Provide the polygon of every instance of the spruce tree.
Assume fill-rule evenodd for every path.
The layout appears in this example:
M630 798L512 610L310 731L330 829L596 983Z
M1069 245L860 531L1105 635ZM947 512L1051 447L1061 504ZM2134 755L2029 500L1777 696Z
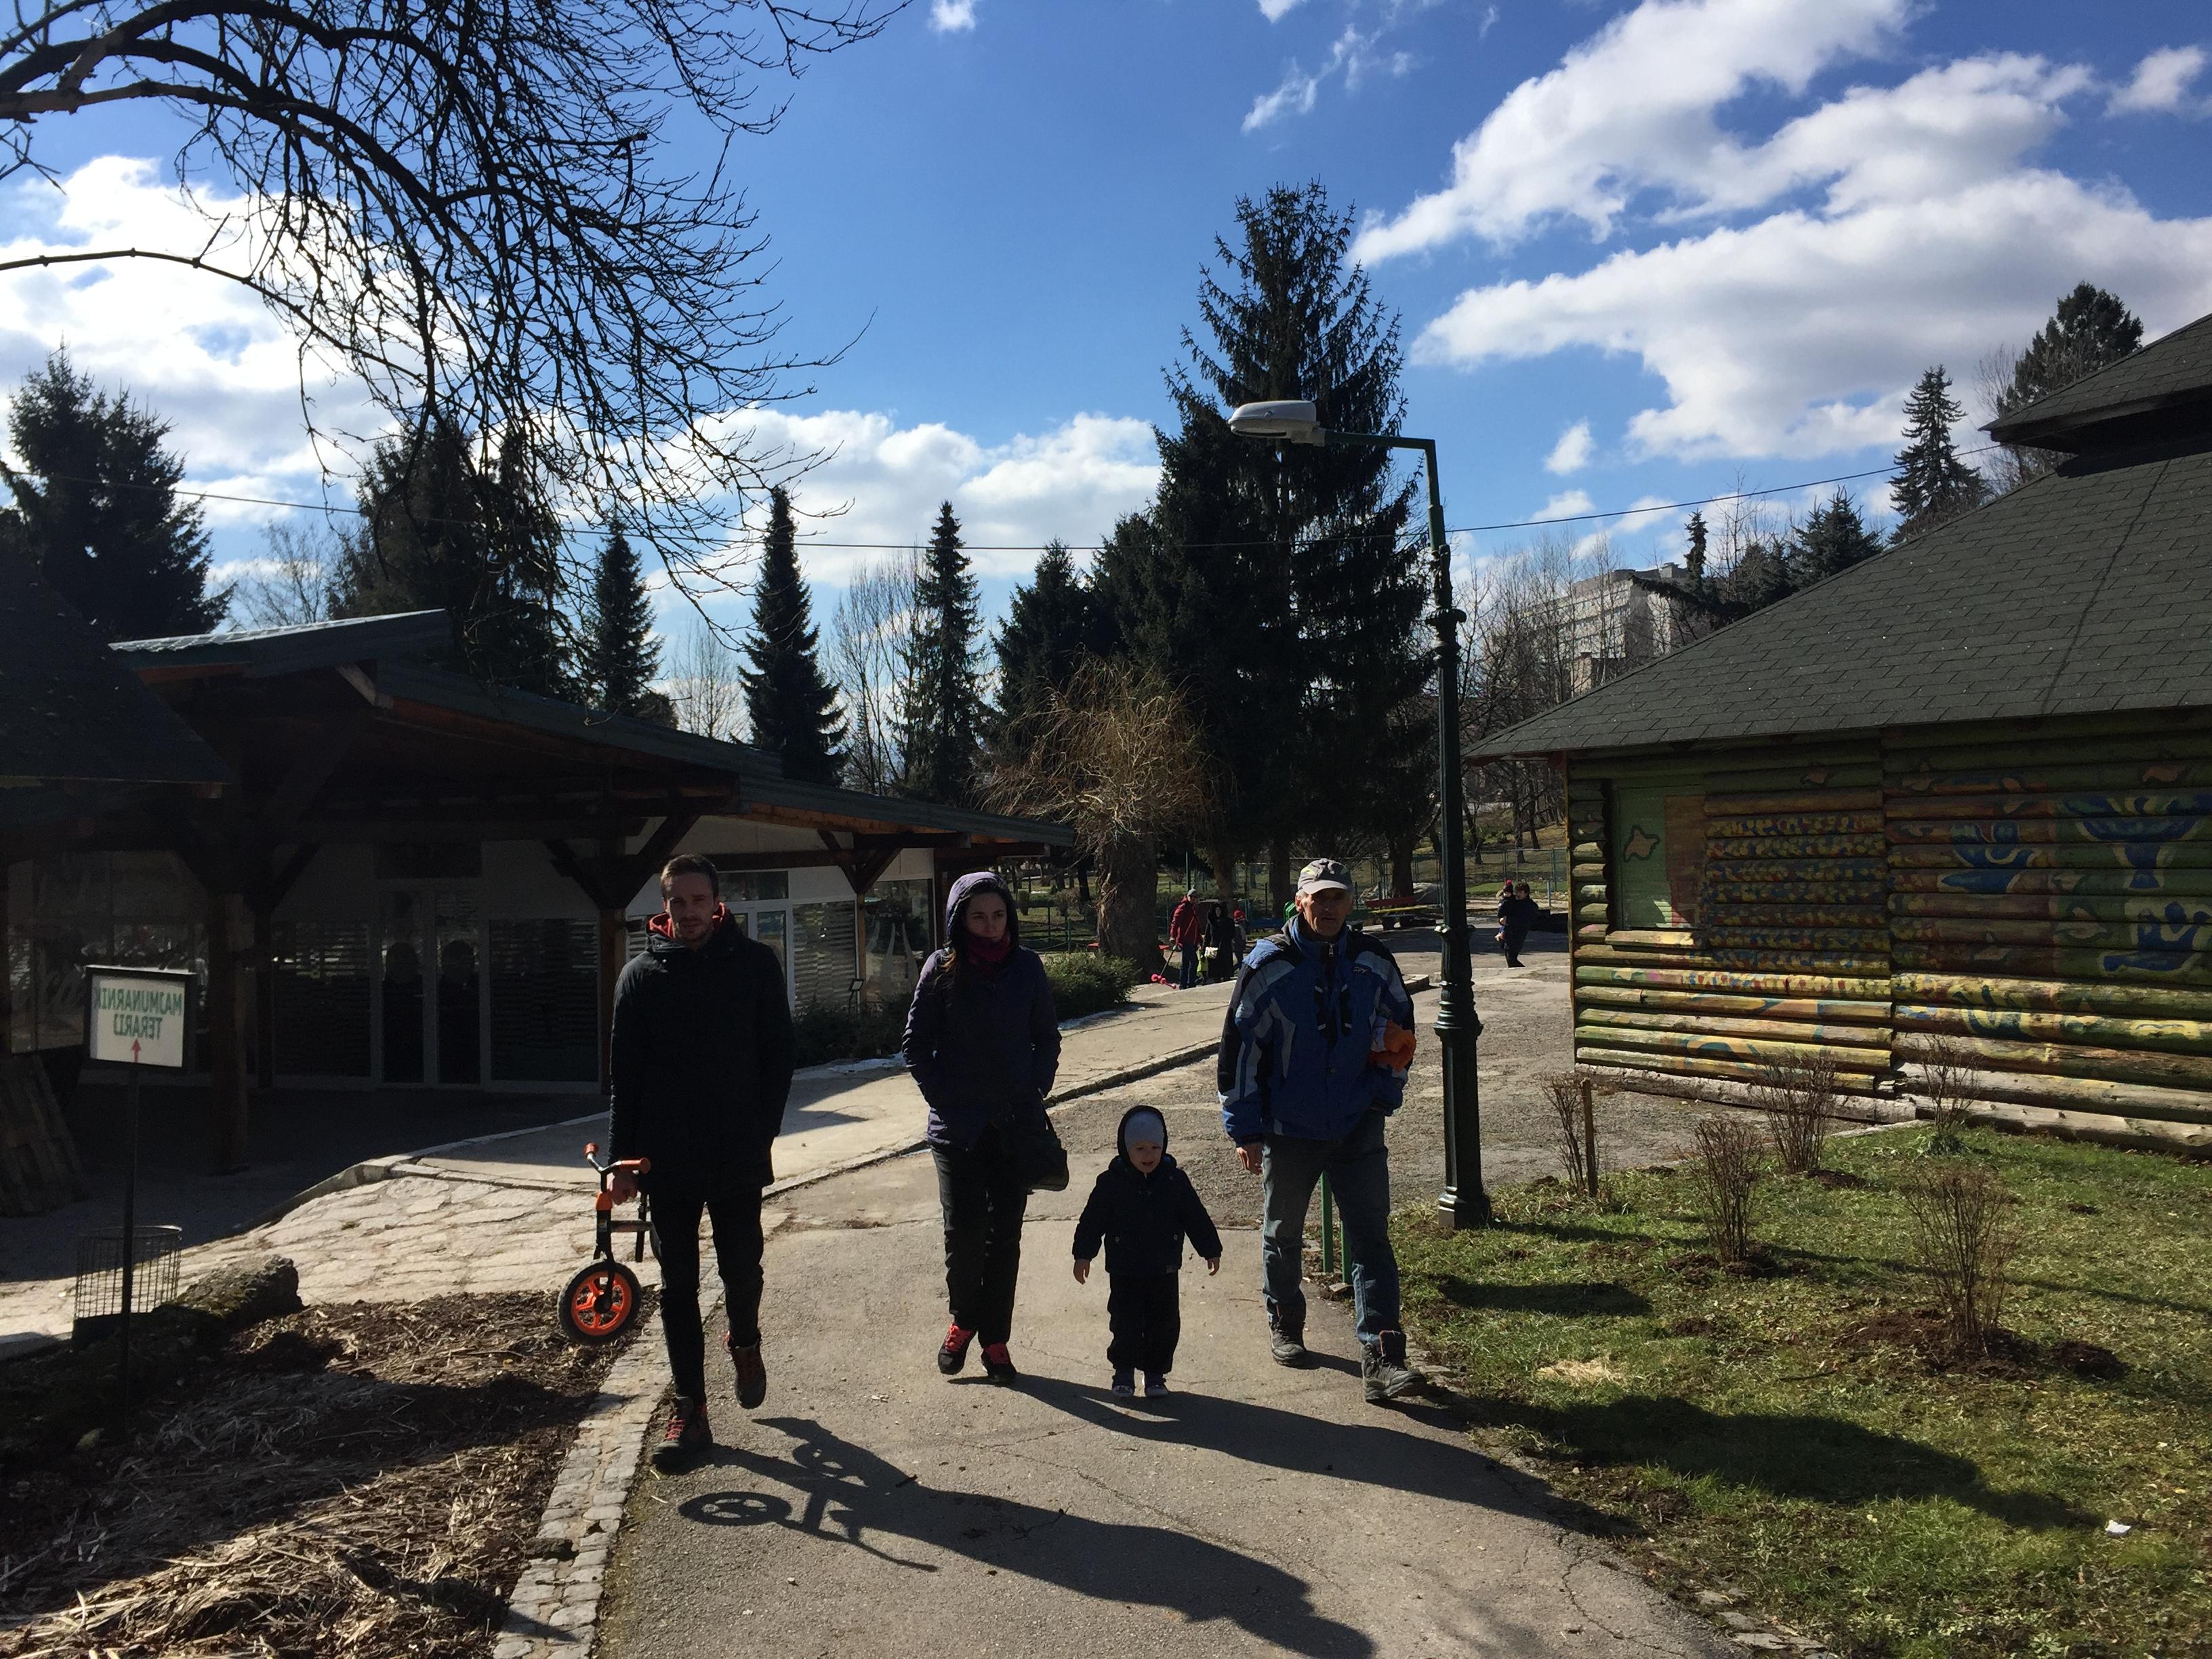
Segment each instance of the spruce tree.
M1429 679L1432 658L1421 623L1429 576L1426 548L1407 535L1419 474L1398 471L1387 449L1352 446L1276 447L1230 434L1223 412L1245 401L1310 398L1327 428L1346 432L1395 433L1403 411L1399 322L1374 299L1364 270L1346 262L1353 216L1336 211L1317 182L1238 201L1233 237L1216 240L1216 267L1203 276L1198 302L1205 337L1184 331L1182 360L1166 376L1177 424L1158 434L1163 473L1149 540L1133 550L1150 562L1139 634L1155 665L1182 687L1200 730L1220 805L1211 836L1215 867L1245 850L1266 847L1278 884L1287 884L1291 846L1335 844L1398 833L1397 800L1428 793L1425 722L1397 718Z
M1985 489L1978 475L1959 459L1950 430L1964 412L1951 395L1949 378L1941 364L1925 370L1905 404L1905 447L1894 459L1899 475L1892 485L1892 501L1900 518L1894 535L1900 540L1933 527L1979 504Z
M210 556L200 506L177 497L185 465L166 445L170 424L131 403L126 392L108 395L75 371L65 351L57 350L27 379L10 405L8 430L20 471L0 458L0 477L14 500L0 510L0 544L30 559L104 640L197 634L215 628L228 607L228 590L208 591Z
M922 557L915 592L915 615L902 698L902 745L906 765L905 793L945 805L969 806L976 801L985 705L977 684L975 636L978 626L979 593L961 542L961 525L948 501L944 503Z
M811 621L811 598L796 557L795 532L787 493L779 486L769 492L769 518L756 601L752 636L745 649L749 665L743 677L751 743L780 757L786 777L833 785L840 775L844 727L836 708L836 695L819 664L818 631Z
M581 690L601 710L668 723L672 720L670 701L651 684L659 671L659 656L639 560L619 526L612 526L597 559L580 666Z
M576 690L556 609L561 590L560 526L543 498L519 442L511 439L487 460L466 435L434 416L405 437L378 447L358 491L362 526L343 546L331 607L336 617L356 617L441 608L453 623L456 664L481 681L563 697Z
M1881 550L1881 543L1866 527L1850 498L1839 488L1796 532L1790 562L1793 580L1796 586L1803 586L1851 567Z
M2010 384L1998 395L1997 414L2008 415L2138 349L2144 325L2116 295L2085 282L2058 300L2051 320L2034 336L2016 362Z
M1709 530L1700 510L1693 510L1686 526L1686 541L1685 564L1686 580L1692 589L1701 591L1706 583L1709 538Z
M1097 606L1067 546L1055 538L1046 545L1029 583L1017 585L1011 597L1007 620L998 629L994 641L999 672L999 700L992 724L994 749L1009 742L1025 718L1044 704L1048 691L1064 687L1080 660L1098 652Z

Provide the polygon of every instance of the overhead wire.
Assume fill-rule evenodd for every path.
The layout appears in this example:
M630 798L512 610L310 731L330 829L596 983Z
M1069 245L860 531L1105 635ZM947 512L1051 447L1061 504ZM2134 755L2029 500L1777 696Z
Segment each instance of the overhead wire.
M1458 536L1626 518L1776 495L1891 475L1898 470L1892 465L1765 488L1731 491L1709 496L1663 502L1643 502L1624 507L1446 528L1447 536ZM313 503L170 486L169 494L193 500L358 517L368 516L365 508L326 502ZM799 547L833 550L908 551L925 544L920 541L884 542L831 541L800 534L796 538ZM63 473L44 473L36 476L111 489L160 489L164 486ZM1044 552L1048 544L963 544L963 552ZM1274 545L1273 540L1185 542L1178 545L1208 550ZM411 522L431 524L471 522L440 515L422 514L412 516ZM1341 541L1365 534L1382 536L1389 532L1329 532L1325 538ZM1958 452L1960 458L1990 453L2004 446L1994 443ZM1103 545L1060 544L1069 552L1100 552ZM586 529L575 533L591 535L606 532Z

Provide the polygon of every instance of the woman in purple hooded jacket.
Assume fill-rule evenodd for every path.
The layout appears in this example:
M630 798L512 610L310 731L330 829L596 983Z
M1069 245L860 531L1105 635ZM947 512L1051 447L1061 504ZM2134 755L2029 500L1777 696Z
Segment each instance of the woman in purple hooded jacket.
M920 975L905 1029L902 1054L928 1105L927 1137L938 1172L951 1323L938 1355L939 1370L948 1376L963 1369L970 1343L980 1335L985 1370L992 1380L1007 1383L1018 1375L1007 1351L1028 1188L1020 1133L1030 1115L1039 1112L1056 1073L1060 1042L1049 985L1040 957L1018 944L1018 924L1010 891L998 874L985 872L963 876L950 890L945 923L947 946L932 954Z

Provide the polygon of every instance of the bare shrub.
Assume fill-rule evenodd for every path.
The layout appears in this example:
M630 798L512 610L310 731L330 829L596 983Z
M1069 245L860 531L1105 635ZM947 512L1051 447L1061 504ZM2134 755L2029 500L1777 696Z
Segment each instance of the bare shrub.
M1817 1170L1835 1117L1838 1077L1834 1060L1824 1054L1796 1057L1768 1067L1753 1091L1753 1102L1765 1119L1783 1172L1793 1175L1808 1175Z
M1970 1079L1974 1068L1973 1053L1960 1040L1947 1034L1920 1037L1911 1050L1918 1065L1917 1091L1923 1103L1921 1112L1935 1126L1928 1150L1942 1155L1955 1154L1964 1149L1963 1129L1968 1120L1968 1109L1972 1099Z
M1696 1211L1705 1225L1716 1255L1725 1264L1741 1263L1750 1258L1753 1247L1752 1234L1757 1187L1764 1171L1759 1137L1739 1118L1729 1116L1704 1119L1695 1127L1696 1158L1690 1169Z
M1557 1146L1565 1183L1577 1192L1594 1198L1599 1194L1600 1181L1590 1080L1572 1073L1548 1074L1539 1080L1554 1112L1557 1127Z
M1986 1357L2001 1314L2008 1282L2007 1268L2018 1241L2018 1231L2009 1213L2014 1200L2002 1182L1986 1169L1973 1164L1946 1162L1926 1167L1905 1181L1903 1190L1911 1226L1913 1260L1933 1279L1954 1356L1968 1360Z

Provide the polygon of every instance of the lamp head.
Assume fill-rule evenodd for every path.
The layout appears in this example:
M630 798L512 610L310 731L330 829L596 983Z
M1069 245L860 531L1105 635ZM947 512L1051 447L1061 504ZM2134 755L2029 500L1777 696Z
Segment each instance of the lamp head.
M1303 400L1277 400L1246 404L1233 410L1227 422L1231 431L1240 435L1289 443L1317 446L1326 445L1327 434L1320 424L1315 403Z

